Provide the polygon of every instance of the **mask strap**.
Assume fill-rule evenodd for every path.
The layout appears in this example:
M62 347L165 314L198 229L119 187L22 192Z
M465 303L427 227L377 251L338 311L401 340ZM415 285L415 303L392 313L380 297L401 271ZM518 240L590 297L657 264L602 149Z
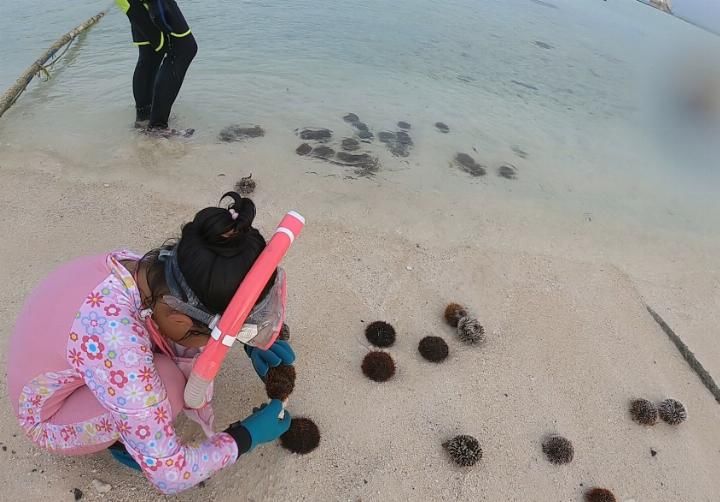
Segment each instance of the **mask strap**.
M180 301L176 297L168 295L163 296L163 300L169 307L190 317L195 320L200 322L212 329L216 324L219 316L210 314L202 310L187 303Z

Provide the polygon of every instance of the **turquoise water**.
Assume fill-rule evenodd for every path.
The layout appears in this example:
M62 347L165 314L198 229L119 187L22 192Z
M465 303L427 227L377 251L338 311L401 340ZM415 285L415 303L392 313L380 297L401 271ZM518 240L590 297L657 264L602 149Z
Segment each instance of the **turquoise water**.
M183 0L179 2L198 40L199 50L174 109L173 126L197 128L193 145L217 143L217 133L229 123L260 124L269 132L263 139L291 152L299 144L292 131L299 126L318 126L351 133L339 118L347 112L355 112L377 133L403 119L412 123L415 146L408 159L395 159L373 144L386 172L419 189L454 189L447 180L445 167L456 152L469 152L488 167L510 161L519 168L518 191L578 191L593 205L621 204L632 198L637 209L662 200L676 205L699 204L694 215L716 209L714 191L718 172L709 168L714 152L696 161L690 134L684 149L673 132L655 125L674 120L659 104L666 99L656 87L684 57L668 61L665 56L679 47L703 47L704 54L720 48L716 37L632 0L606 2L595 0L397 0L272 2L223 0L213 1ZM90 155L99 162L116 147L137 141L137 134L129 128L134 116L130 82L136 54L130 42L128 21L114 8L104 20L68 52L50 82L35 83L0 123L0 140L10 145L55 151L71 158ZM7 87L34 58L63 32L105 7L89 0L61 4L44 0L32 3L4 2L0 22L4 48L0 73L0 87ZM431 125L440 120L451 126L451 134L439 135ZM527 158L518 158L512 148L527 152Z

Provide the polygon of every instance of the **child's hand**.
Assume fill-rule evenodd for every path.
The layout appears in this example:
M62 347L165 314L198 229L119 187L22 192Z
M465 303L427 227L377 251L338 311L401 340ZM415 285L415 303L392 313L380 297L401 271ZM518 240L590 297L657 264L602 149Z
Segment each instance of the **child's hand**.
M244 420L230 426L226 432L235 437L238 433L239 428L244 429L250 437L250 450L260 444L273 441L289 430L291 419L289 412L285 411L282 420L279 416L283 409L281 401L275 399L255 409L253 414Z
M264 378L267 374L270 367L275 367L281 365L291 365L295 360L295 355L290 345L287 341L277 340L268 350L264 351L257 348L246 345L245 350L252 362L254 369L260 378Z

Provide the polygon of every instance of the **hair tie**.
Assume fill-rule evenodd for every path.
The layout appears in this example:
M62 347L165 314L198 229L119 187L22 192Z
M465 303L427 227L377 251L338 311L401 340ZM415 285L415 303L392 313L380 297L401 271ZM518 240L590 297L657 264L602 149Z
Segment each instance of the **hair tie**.
M228 210L230 214L232 219L236 221L239 216L239 213L232 208L229 208Z

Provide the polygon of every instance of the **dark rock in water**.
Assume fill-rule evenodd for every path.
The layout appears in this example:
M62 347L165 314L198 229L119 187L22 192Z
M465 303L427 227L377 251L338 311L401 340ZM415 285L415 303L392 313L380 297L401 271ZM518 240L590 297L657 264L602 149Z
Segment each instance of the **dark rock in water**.
M352 124L354 127L360 131L368 131L369 129L367 125L365 123L361 122L356 122Z
M480 176L484 176L486 172L485 168L476 162L470 155L463 153L459 153L455 156L454 161L459 168L475 177Z
M218 137L220 141L227 142L231 142L236 140L236 136L232 131L227 128L225 128L219 133Z
M252 138L263 137L266 132L260 126L248 127L243 127L239 125L231 125L224 128L219 134L219 140L226 142L239 141Z
M349 113L343 117L343 120L348 123L354 124L360 121L359 117L355 114L353 113Z
M413 141L407 132L403 131L394 132L384 131L378 135L380 141L386 144L387 148L394 156L403 157L409 156L409 148L413 145Z
M325 146L319 146L312 149L312 156L326 159L331 157L336 153L332 148Z
M541 41L535 41L534 44L539 47L545 49L553 49L553 45L552 47L551 45Z
M73 492L73 497L75 501L78 501L82 499L84 495L83 491L78 488L74 488L72 494Z
M401 121L397 123L397 127L404 130L410 130L411 128L411 124L407 122L403 121Z
M367 164L368 162L372 162L373 158L369 154L365 153L359 154L352 154L344 152L338 152L335 157L338 162L347 165Z
M413 143L411 138L407 132L401 131L396 133L396 138L398 143L402 145L412 145Z
M388 148L391 153L392 154L397 157L409 157L409 149L408 145L403 144L396 142L391 144L388 144Z
M527 159L528 153L523 150L519 147L515 145L511 147L511 150L519 157L523 159Z
M304 143L297 147L296 152L299 155L307 155L312 151L312 147L308 144Z
M507 164L501 165L498 169L498 176L511 180L517 179L517 170L514 166Z
M360 145L358 141L356 139L352 138L346 138L342 140L342 146L343 150L348 151L354 151L358 149L359 149Z
M450 129L449 128L447 125L441 122L437 122L436 121L435 126L440 132L444 133L448 133Z
M365 142L367 142L371 141L374 137L373 133L369 131L365 130L360 130L357 134L358 137L363 140L369 140Z
M252 173L249 176L241 178L235 185L235 191L243 195L248 195L254 192L256 186L256 182L252 178Z
M320 128L322 129L311 129L308 128L300 130L299 134L300 138L304 140L317 141L326 141L332 137L332 131L328 129Z
M380 142L384 143L388 143L396 141L396 137L395 133L387 131L383 131L378 134L378 138Z

